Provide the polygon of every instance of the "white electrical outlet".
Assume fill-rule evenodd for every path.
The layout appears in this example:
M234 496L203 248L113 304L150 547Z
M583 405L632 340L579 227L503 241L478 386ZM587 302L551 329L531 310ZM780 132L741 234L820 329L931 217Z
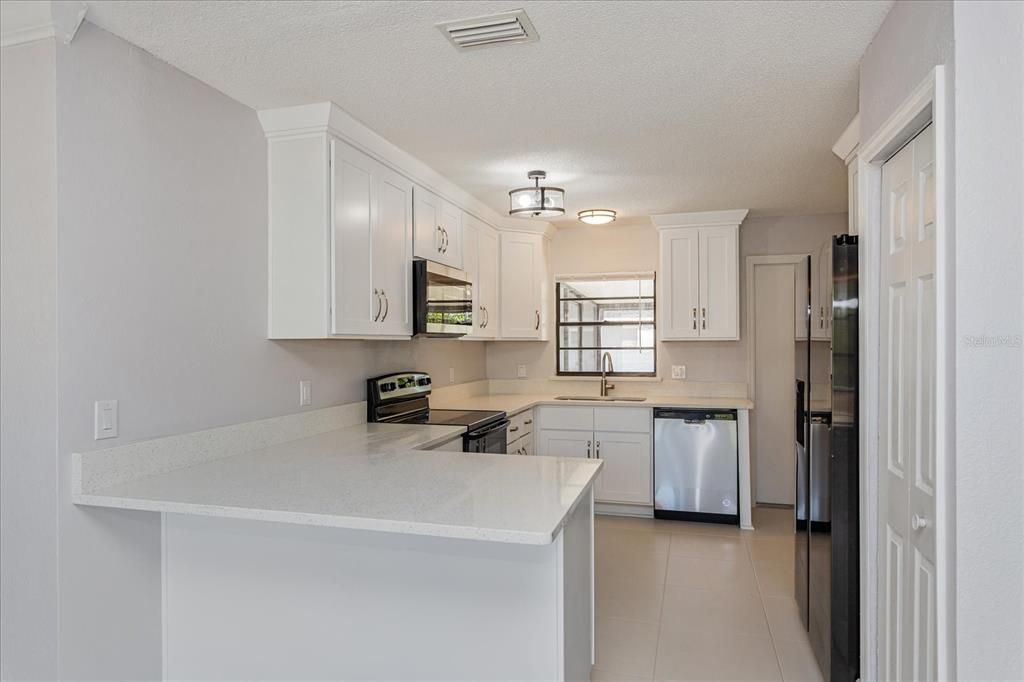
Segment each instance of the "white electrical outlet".
M671 374L673 379L677 379L681 380L686 378L686 365L672 365L672 370Z
M104 400L102 401L96 401L94 405L94 440L114 438L118 436L118 400Z
M299 385L299 406L311 406L311 380L300 380Z
M526 365L521 364L517 366L517 378L523 379L527 378L527 369Z
M455 368L450 366L449 371L449 383L455 384Z

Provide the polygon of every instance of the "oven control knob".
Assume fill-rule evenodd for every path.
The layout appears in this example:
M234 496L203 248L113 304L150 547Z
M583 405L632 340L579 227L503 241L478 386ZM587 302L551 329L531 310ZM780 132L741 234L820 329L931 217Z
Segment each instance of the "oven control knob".
M396 390L397 386L394 382L388 382L381 385L381 392L390 392Z
M431 384L431 379L428 377L422 377L417 380L417 385L422 386L426 386Z

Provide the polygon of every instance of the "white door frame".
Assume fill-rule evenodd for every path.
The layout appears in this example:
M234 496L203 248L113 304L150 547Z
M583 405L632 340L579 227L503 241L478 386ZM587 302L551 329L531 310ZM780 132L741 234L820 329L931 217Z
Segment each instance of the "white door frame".
M954 438L954 356L955 346L953 234L949 163L952 131L950 117L952 92L947 88L945 67L939 65L921 83L858 152L858 204L860 318L860 471L861 679L878 679L878 620L877 600L878 500L880 314L879 284L881 273L881 171L883 163L926 126L933 124L935 137L936 245L936 435L936 567L937 679L955 678L955 511L953 506Z
M785 265L790 264L798 266L806 261L811 254L770 255L747 256L745 260L745 320L747 339L747 374L748 394L752 401L756 395L755 387L756 333L756 308L753 304L755 299L754 286L754 270L757 265ZM756 505L756 468L751 466L751 506ZM754 410L758 409L755 403ZM751 429L755 428L752 423Z

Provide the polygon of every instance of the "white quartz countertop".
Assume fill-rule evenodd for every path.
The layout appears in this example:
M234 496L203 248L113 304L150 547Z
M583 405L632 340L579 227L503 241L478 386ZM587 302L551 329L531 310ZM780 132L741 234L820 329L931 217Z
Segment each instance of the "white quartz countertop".
M719 409L753 409L753 403L749 399L741 398L666 396L648 396L644 402L625 401L555 400L557 394L506 394L479 395L468 397L445 397L432 395L430 399L430 407L440 409L463 409L496 410L504 411L511 415L539 405L563 405L638 407L673 407ZM624 389L618 392L622 395L630 395L628 386ZM575 395L568 391L563 395Z
M414 449L442 443L464 432L465 427L386 424L359 424L222 458L202 462L104 487L75 492L74 503L94 506L247 519L430 536L527 544L551 543L574 508L583 499L601 465L599 460L476 454Z

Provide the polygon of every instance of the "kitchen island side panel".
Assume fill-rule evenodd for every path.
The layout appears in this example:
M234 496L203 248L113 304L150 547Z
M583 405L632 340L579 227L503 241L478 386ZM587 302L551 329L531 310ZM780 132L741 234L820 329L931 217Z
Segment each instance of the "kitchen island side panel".
M578 664L564 665L565 631L591 630L590 609L573 609L566 622L560 590L562 533L549 545L521 545L172 514L164 515L164 667L166 679L494 679L547 680L560 678L566 669L579 670ZM593 520L588 495L573 513L587 520L566 525L590 534ZM579 553L591 544L569 543ZM576 557L573 564L593 559Z

